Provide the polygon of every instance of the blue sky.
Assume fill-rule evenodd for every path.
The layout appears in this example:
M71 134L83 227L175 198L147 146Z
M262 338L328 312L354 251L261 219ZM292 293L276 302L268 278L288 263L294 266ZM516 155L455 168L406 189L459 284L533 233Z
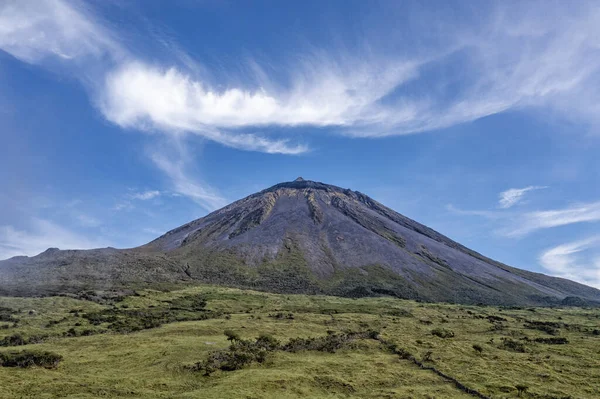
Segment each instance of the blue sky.
M130 247L143 244L168 230L272 184L302 177L358 190L484 254L514 266L568 278L600 287L600 9L592 2L513 1L413 2L340 1L264 2L126 0L122 1L4 0L0 10L0 258L38 253L48 248Z

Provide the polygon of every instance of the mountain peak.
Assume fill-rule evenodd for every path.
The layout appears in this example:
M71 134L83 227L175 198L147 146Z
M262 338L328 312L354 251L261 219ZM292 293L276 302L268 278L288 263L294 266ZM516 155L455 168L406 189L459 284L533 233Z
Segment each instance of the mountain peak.
M300 176L301 177L298 177L293 181L297 182L301 182L306 180L304 179Z

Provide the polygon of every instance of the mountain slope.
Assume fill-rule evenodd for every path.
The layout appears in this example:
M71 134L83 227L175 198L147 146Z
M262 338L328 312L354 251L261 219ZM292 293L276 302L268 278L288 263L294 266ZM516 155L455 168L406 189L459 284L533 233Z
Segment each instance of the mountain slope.
M233 203L204 217L177 228L141 247L129 250L57 251L31 258L21 258L0 262L0 282L17 286L27 281L52 281L54 287L84 286L97 287L129 284L186 281L203 281L284 292L309 293L329 293L347 296L364 296L384 294L421 300L497 304L556 304L570 296L577 296L591 303L600 300L600 291L574 282L516 269L491 260L408 218L395 212L361 193L299 178L293 182L282 183Z

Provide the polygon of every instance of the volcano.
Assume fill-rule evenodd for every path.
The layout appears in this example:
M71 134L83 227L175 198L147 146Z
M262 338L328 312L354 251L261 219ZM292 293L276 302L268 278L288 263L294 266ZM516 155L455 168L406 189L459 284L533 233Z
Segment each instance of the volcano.
M411 219L400 214L359 192L300 178L279 184L235 202L204 217L183 225L140 247L129 249L62 250L50 249L34 257L16 257L0 262L0 295L46 295L83 290L106 290L179 283L210 283L277 292L304 294L324 294L355 297L389 295L408 299L475 304L516 305L600 304L600 290L567 280L514 268L488 258Z

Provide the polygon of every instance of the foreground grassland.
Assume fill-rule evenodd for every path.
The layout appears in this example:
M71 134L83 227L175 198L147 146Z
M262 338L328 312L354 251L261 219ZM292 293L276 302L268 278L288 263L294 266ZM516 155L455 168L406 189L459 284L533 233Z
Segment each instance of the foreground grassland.
M0 398L299 398L468 398L474 396L458 388L456 383L435 373L431 367L490 398L600 398L600 309L502 308L420 303L389 298L350 299L324 296L282 295L210 286L201 286L167 292L142 289L131 296L88 300L65 297L33 298L0 298L0 356L22 351L51 352L63 358L51 367L0 367ZM271 335L283 345L293 338L325 337L350 331L378 333L377 339L357 339L331 352L307 349L296 351L272 350L262 362L253 362L236 371L216 371L208 376L190 367L207 359L211 352L227 349L230 344L224 331L238 335L240 340L253 340L261 334Z

